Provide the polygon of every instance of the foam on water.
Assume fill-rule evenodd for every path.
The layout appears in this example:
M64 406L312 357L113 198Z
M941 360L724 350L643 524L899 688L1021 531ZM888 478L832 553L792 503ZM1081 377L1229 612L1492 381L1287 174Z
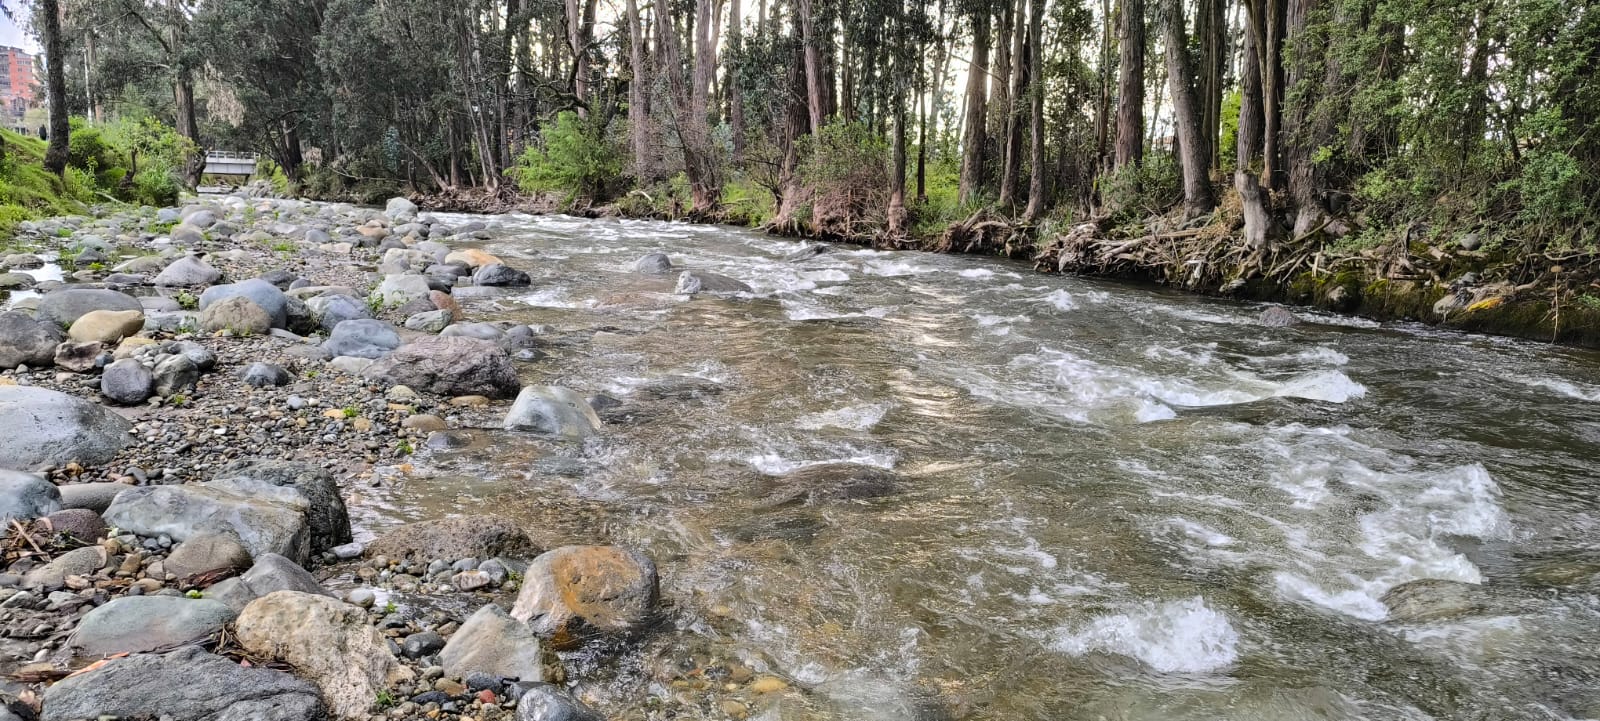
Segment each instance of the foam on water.
M934 272L933 268L905 261L875 260L869 260L862 268L862 272L872 275L887 277L895 277L911 275L916 275Z
M834 269L822 269L824 270L806 271L801 273L800 276L807 280L815 282L846 282L850 280L850 276L845 271Z
M798 460L773 452L755 454L744 457L743 461L756 470L767 475L782 475L804 468L821 465L834 464L849 464L870 466L886 470L892 470L898 460L898 454L891 451L861 451L855 454L812 460Z
M821 430L825 428L836 428L848 430L865 431L879 423L890 408L889 403L876 403L844 407L803 416L795 422L795 427L806 430Z
M1533 376L1514 374L1505 374L1503 378L1526 386L1548 390L1567 397L1592 402L1600 402L1600 385L1594 385L1579 383L1558 378L1543 376Z
M1122 612L1098 616L1085 625L1057 630L1050 646L1056 651L1076 656L1096 651L1132 657L1158 673L1202 674L1225 670L1237 661L1239 636L1226 616L1210 608L1201 597L1195 597L1158 603L1145 602Z
M588 308L594 307L597 302L594 298L580 301L573 300L568 297L568 291L565 287L554 286L536 290L521 295L515 296L514 300L530 306L565 309Z
M1065 290L1057 289L1046 295L1035 300L1039 302L1053 307L1062 311L1068 311L1076 309L1078 305L1073 295Z

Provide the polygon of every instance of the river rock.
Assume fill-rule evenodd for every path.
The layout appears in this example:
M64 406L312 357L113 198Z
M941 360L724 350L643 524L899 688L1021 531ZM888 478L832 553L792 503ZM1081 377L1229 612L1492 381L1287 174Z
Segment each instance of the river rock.
M204 262L199 256L187 255L173 262L161 271L153 281L155 285L167 287L188 287L215 284L223 278L221 272Z
M77 288L64 288L47 293L40 298L36 313L37 318L65 327L71 325L84 315L96 310L119 311L142 311L143 306L132 296L112 290Z
M267 313L271 320L271 327L284 327L287 321L287 295L269 281L258 278L254 278L233 284L216 285L206 289L200 296L200 310L204 311L214 304L233 297L244 297L249 299Z
M61 680L45 690L41 721L64 721L110 717L128 719L160 717L164 721L327 721L326 710L314 686L283 672L256 666L246 667L193 645L163 655L139 654L113 659L98 667Z
M273 387L286 385L293 380L293 376L286 370L279 366L270 363L260 362L254 362L239 373L239 378L247 385L258 388Z
M213 226L219 221L216 212L208 208L191 206L184 211L183 216L184 222L196 228L205 229Z
M1420 579L1395 586L1386 592L1380 599L1389 610L1388 620L1400 623L1416 623L1444 619L1478 612L1482 608L1481 591L1478 586L1461 582L1438 579Z
M411 558L421 560L497 557L526 557L534 552L534 544L516 523L500 516L480 515L431 520L406 524L384 533L365 549L369 557L381 556L393 559Z
M209 587L204 592L204 596L223 603L236 611L240 611L255 599L279 591L287 591L332 596L312 574L291 560L280 555L268 553L263 555L241 576L224 580Z
M374 360L386 356L401 344L400 337L393 327L385 321L373 319L357 319L342 321L334 328L329 337L323 344L323 348L335 356L347 356Z
M60 494L62 508L67 509L87 509L102 514L120 493L132 486L119 483L105 482L103 483L90 483L70 484L56 487Z
M156 395L166 398L192 388L197 384L200 374L198 366L186 356L174 355L166 358L156 365L152 373L153 381L153 389Z
M146 275L160 272L167 264L166 259L158 255L144 255L127 260L113 267L112 270L119 273L124 273Z
M201 641L218 632L235 617L235 612L223 604L212 600L153 595L149 596L126 596L114 599L86 614L69 639L68 646L81 657L98 657L121 653L138 653L166 650Z
M1293 312L1281 306L1271 306L1261 312L1258 319L1260 325L1268 327L1284 327L1296 325L1300 322Z
M489 604L481 608L465 621L439 653L439 660L447 675L463 678L472 673L482 673L497 677L528 682L542 681L542 656L540 641L526 625L514 619L497 605Z
M49 515L62 509L61 495L57 487L41 476L14 470L0 468L0 524L16 519L24 521Z
M745 292L751 292L752 288L743 282L724 276L706 271L692 270L680 274L675 290L676 293L691 295L699 293L726 294Z
M62 587L69 576L85 576L93 574L107 564L108 556L105 550L98 546L88 546L69 551L58 556L43 566L31 570L24 578L22 584L23 588L48 590Z
M338 482L329 472L313 464L295 461L267 460L241 460L232 463L218 471L210 483L228 483L244 489L258 484L273 488L291 489L306 499L309 505L308 517L311 552L318 553L352 541L352 531L346 506L343 500Z
M644 255L637 260L634 265L634 270L639 273L657 275L671 273L673 266L668 256L664 253L657 252Z
M56 367L68 371L79 373L87 372L95 368L105 347L101 341L77 342L67 341L57 346L53 360Z
M482 340L498 340L505 335L505 331L495 324L486 322L479 322L475 323L465 323L452 325L439 334L445 337L464 337Z
M23 365L35 368L49 366L53 361L55 349L66 338L56 324L37 320L21 312L0 312L0 369L8 369Z
M237 334L252 335L265 335L278 325L270 313L247 297L236 296L223 299L210 304L200 314L199 326L202 331L209 332L230 331Z
M529 386L521 390L503 422L505 430L520 430L575 439L591 436L598 432L601 422L582 395L569 389L550 386Z
M124 337L136 334L143 329L145 321L141 306L141 310L97 310L88 312L73 321L68 331L68 338L81 343L98 342L112 345Z
M250 568L252 561L249 551L230 533L201 533L179 543L165 560L164 565L166 571L181 579L204 574L232 573Z
M362 720L378 693L413 678L413 672L398 661L390 651L384 637L367 622L365 610L330 597L289 591L277 591L251 602L238 616L234 629L239 644L256 657L282 661L317 685L329 709L339 718Z
M368 319L372 317L367 306L355 298L344 294L330 293L330 294L309 298L305 302L315 320L322 329L331 331L341 322L347 320Z
M605 717L553 685L544 683L534 684L523 693L518 702L515 721L605 721Z
M61 466L75 460L86 465L99 465L107 462L129 442L130 423L100 405L55 391L36 387L0 386L0 457L6 464L25 470L48 465Z
M426 298L431 290L426 277L420 275L404 274L389 274L373 291L371 297L389 307L399 306L419 298Z
M92 510L81 509L63 509L49 514L37 525L47 528L52 535L69 537L80 543L95 543L106 535L108 528L98 513Z
M531 284L531 277L526 273L501 263L494 263L479 268L473 275L474 285L485 286L514 287L527 286Z
M540 555L527 567L522 588L510 616L527 624L535 633L550 639L556 648L573 648L591 635L627 636L642 630L653 618L659 593L656 566L650 558L634 550L611 546L565 546Z
M106 367L101 377L101 393L109 400L120 405L137 405L145 402L154 392L154 378L149 369L135 359L126 358L116 361Z
M120 493L104 514L107 522L121 529L148 537L166 536L181 541L206 533L234 533L255 559L267 553L281 554L299 563L324 550L350 541L348 516L330 477L311 470L297 476L272 471L254 472L249 469L223 473L207 482L177 486L148 486L131 488Z
M384 214L390 220L397 223L407 223L415 220L418 212L417 206L408 199L401 197L396 197L388 200L385 207Z
M501 259L483 250L474 248L466 248L449 252L442 261L443 264L459 264L474 269L496 264L503 264Z
M420 332L436 334L449 326L454 319L453 311L435 309L410 315L403 324L407 329ZM424 301L431 307L431 301Z
M470 338L437 336L421 338L400 347L363 371L363 375L390 385L404 385L415 390L446 396L478 395L498 399L509 398L517 394L520 384L515 368L510 359L495 343Z

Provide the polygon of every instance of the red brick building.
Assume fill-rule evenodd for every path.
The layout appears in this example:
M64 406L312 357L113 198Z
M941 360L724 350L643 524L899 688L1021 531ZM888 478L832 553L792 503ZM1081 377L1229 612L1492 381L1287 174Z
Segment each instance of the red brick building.
M38 105L37 95L40 84L36 57L19 48L7 46L0 46L0 114L12 118L18 118L28 109Z

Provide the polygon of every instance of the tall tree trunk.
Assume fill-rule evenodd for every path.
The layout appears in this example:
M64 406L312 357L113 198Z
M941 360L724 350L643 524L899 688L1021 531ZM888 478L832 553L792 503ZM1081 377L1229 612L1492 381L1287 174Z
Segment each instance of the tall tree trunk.
M814 27L813 8L813 0L797 0L797 12L801 29L806 80L806 93L810 124L810 132L814 135L819 134L824 123L825 111L821 56Z
M730 128L732 136L734 163L741 162L744 156L745 146L745 118L742 95L737 75L738 68L735 63L727 63L725 92L729 109ZM729 23L731 30L730 44L734 52L734 58L742 59L743 34L741 10L742 0L731 0Z
M1096 105L1095 126L1095 155L1097 166L1103 169L1108 164L1107 147L1109 139L1111 96L1110 88L1111 82L1112 24L1110 0L1101 0L1102 31L1098 73L1099 77L1099 97Z
M1318 11L1317 0L1291 0L1286 19L1286 40L1294 49L1292 66L1288 72L1288 85L1292 97L1285 111L1284 150L1288 189L1297 206L1293 230L1296 238L1312 232L1329 215L1323 199L1324 171L1313 159L1317 150L1333 141L1332 113L1313 113L1314 107L1326 93L1339 93L1340 75L1336 54L1325 57L1310 54L1311 47L1305 31ZM1343 25L1348 18L1338 18L1334 25Z
M1031 7L1028 36L1030 84L1028 95L1030 110L1030 179L1027 205L1023 217L1026 222L1035 223L1044 215L1046 203L1045 172L1045 123L1044 104L1045 86L1043 56L1043 27L1047 0L1030 0ZM1066 154L1066 149L1062 148L1061 153Z
M61 9L59 0L39 0L39 11L43 20L43 32L47 69L47 88L49 107L49 137L44 162L45 168L58 175L63 175L69 158L69 127L65 70L65 51L61 27Z
M651 147L649 137L649 111L647 97L649 82L646 66L644 28L637 0L627 0L626 8L630 39L630 62L632 78L629 87L629 118L630 136L633 148L633 173L636 180L647 181L654 178L654 164L651 160Z
M1243 35L1240 90L1241 100L1236 140L1236 167L1234 175L1235 187L1241 199L1244 219L1244 238L1247 249L1258 250L1265 248L1270 222L1263 191L1254 170L1263 153L1263 124L1261 66L1258 56L1257 34L1247 29Z
M674 70L683 66L679 49L680 40L667 13L657 10L658 43L662 48L663 67L675 105L676 127L683 153L685 172L688 177L693 204L692 213L700 217L713 210L720 201L721 183L718 173L720 166L715 157L708 126L704 91L685 88L681 73ZM710 72L708 53L698 52L692 67L692 83L701 88ZM696 0L695 27L709 27L710 0Z
M1011 66L1008 80L1010 88L1005 111L1003 133L1004 147L1000 193L998 204L1009 211L1014 210L1017 203L1017 193L1020 180L1023 146L1022 142L1023 96L1026 91L1025 83L1030 71L1025 57L1026 15L1027 0L1016 0L1013 16L1011 46Z
M1263 178L1269 188L1282 188L1281 170L1282 166L1281 139L1284 93L1284 81L1282 55L1284 40L1284 0L1265 0L1263 32L1265 41L1260 50L1263 60L1261 73L1263 88Z
M907 74L903 65L906 58L905 37L905 9L904 0L899 1L895 17L893 89L891 102L893 106L893 166L890 178L890 194L887 211L887 231L892 237L904 234L907 217L905 198L907 168L906 99L905 86Z
M1161 0L1165 6L1164 38L1169 91L1174 109L1174 124L1179 147L1183 178L1185 216L1191 218L1210 212L1216 206L1209 178L1210 158L1209 141L1203 134L1202 113L1192 79L1181 0Z
M1118 31L1119 53L1119 74L1115 166L1118 170L1131 165L1137 165L1142 161L1144 137L1144 64L1145 51L1144 0L1122 0Z
M926 185L926 169L928 154L928 118L926 110L926 97L928 90L926 70L926 43L924 42L918 55L916 93L917 97L918 132L918 150L916 164L916 199L918 203L927 203Z
M1210 152L1209 167L1221 169L1219 134L1222 102L1224 87L1224 68L1227 61L1226 36L1227 30L1224 0L1199 0L1196 19L1196 35L1200 50L1196 72L1197 80L1196 87L1202 111L1201 135L1207 139Z
M990 34L989 9L981 4L973 12L972 23L973 29L972 58L969 68L965 104L965 136L963 140L963 153L958 187L959 203L966 204L976 201L981 191L987 132L985 125L989 64Z

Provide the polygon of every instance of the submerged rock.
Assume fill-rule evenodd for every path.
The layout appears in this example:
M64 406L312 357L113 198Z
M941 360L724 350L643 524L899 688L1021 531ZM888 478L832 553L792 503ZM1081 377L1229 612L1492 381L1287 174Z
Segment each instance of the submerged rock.
M1293 313L1282 306L1273 306L1265 309L1259 314L1259 324L1268 327L1285 327L1299 324L1301 320Z
M110 660L103 665L59 681L45 690L41 721L66 721L110 717L127 718L159 718L175 721L323 721L328 717L315 687L288 674L261 667L246 667L191 645L163 655L139 654Z
M410 523L388 531L366 547L368 557L382 556L392 559L444 559L505 557L528 557L535 549L533 542L515 522L503 517L486 515L450 518Z
M473 275L474 285L485 286L518 287L531 285L531 277L524 272L500 263L496 263L480 267Z
M679 294L693 295L698 293L729 294L744 292L751 292L752 288L743 282L724 276L706 271L694 270L682 272L679 277L675 290Z
M670 273L673 267L669 257L664 253L647 253L634 263L634 270L639 273L657 275Z
M641 631L654 617L659 592L656 567L651 559L638 551L612 546L565 546L541 555L530 564L511 616L526 623L536 633L549 639L556 648L572 648L593 635L627 636Z
M551 684L540 683L534 685L523 693L518 702L516 716L516 721L604 721L605 717Z
M518 430L576 439L591 436L598 432L601 422L583 396L572 390L549 386L530 386L522 389L503 422L503 427L508 430Z
M1481 590L1478 586L1461 582L1438 579L1421 579L1394 586L1380 598L1389 611L1388 620L1401 623L1415 623L1449 618L1478 612L1482 609Z

